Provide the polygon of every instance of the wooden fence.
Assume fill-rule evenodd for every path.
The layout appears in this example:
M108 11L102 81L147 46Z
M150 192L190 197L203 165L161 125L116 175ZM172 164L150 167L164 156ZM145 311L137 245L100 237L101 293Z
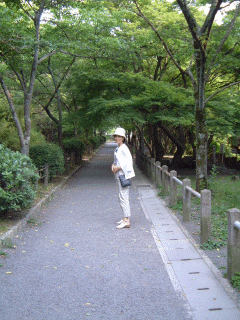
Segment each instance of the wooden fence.
M177 178L177 172L174 170L168 172L168 166L164 165L162 167L159 161L155 162L155 159L151 158L136 151L136 163L141 170L155 183L157 187L161 186L164 194L170 193L170 205L176 205L178 196L177 189L177 185L181 185L182 189L183 213L183 221L191 221L191 199L193 195L201 200L201 204L200 239L201 244L207 242L211 237L211 191L206 189L201 191L200 193L191 188L191 179L183 179L183 182ZM240 210L235 208L228 210L228 267L227 274L229 281L238 272L240 272Z
M168 166L164 165L162 167L159 161L155 162L155 158L150 158L145 155L144 156L137 152L136 153L136 162L140 169L149 177L150 177L157 187L161 186L163 194L170 193L170 205L177 205L177 185L182 186L182 190L183 212L183 221L191 221L191 199L193 195L201 200L201 225L200 240L201 244L207 242L211 237L211 191L206 189L201 191L201 193L199 193L192 188L191 187L191 179L185 179L182 181L177 178L177 172L173 170L169 172L168 170Z
M40 177L38 181L37 182L37 186L38 184L38 182L39 180L44 179L44 185L47 189L48 185L49 179L49 166L48 164L44 164L46 165L41 169L37 171L39 173L39 177Z

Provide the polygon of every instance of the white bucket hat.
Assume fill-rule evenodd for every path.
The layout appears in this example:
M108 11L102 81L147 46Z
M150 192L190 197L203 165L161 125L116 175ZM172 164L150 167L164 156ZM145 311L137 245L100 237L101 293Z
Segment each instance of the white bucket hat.
M115 133L112 135L115 136L116 135L121 136L125 138L126 138L126 136L125 129L121 128L116 128Z

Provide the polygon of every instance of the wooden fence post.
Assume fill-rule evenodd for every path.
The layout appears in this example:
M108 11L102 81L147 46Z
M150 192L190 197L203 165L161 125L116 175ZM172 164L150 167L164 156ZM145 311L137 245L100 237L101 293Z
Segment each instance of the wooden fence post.
M217 146L213 145L213 163L215 166L216 162L216 147Z
M39 179L37 179L36 182L36 189L38 189L38 187ZM39 175L39 178L40 178L39 171L40 170L36 170L36 172L35 173Z
M45 164L44 171L44 185L47 189L48 186L49 176L49 165L47 164Z
M70 156L70 163L71 167L74 167L75 163L75 154L73 151Z
M225 150L224 152L225 147L224 144L221 144L220 147L220 155L221 159L220 162L221 160L221 165L224 165L224 154Z
M200 239L201 237L201 244L202 244L208 241L211 237L211 191L206 189L201 191L201 234Z
M151 177L154 183L156 180L156 171L155 167L156 167L155 163L155 159L153 158L151 158Z
M151 178L152 176L151 164L151 160L148 156L147 159L147 176Z
M162 191L164 195L167 193L168 189L168 178L165 172L168 172L168 166L164 165L162 167Z
M157 187L161 186L162 185L161 176L161 165L159 161L157 161L156 164L156 183Z
M148 156L146 155L144 155L144 172L148 177Z
M233 224L237 221L240 222L240 210L235 208L228 210L228 263L227 276L230 281L232 278L236 273L236 272L240 272L240 230Z
M190 221L191 219L191 192L185 188L188 186L191 187L191 180L189 179L184 179L183 182L183 221Z
M171 171L170 172L170 205L176 205L177 203L177 183L173 178L173 177L177 177L177 172L173 170Z

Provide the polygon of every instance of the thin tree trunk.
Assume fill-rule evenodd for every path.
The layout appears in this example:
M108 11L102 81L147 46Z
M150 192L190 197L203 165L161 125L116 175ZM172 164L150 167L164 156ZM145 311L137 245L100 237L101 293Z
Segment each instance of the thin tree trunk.
M44 10L45 2L46 1L42 0L39 8L36 13L35 18L33 19L35 26L35 37L36 43L35 45L33 61L31 71L29 86L27 93L24 98L24 113L25 129L24 133L25 147L24 153L25 155L29 155L30 140L31 132L31 118L30 114L31 112L30 107L32 99L33 92L34 86L37 70L39 54L40 29L40 22L43 11Z
M196 152L195 139L196 141L195 136L193 130L193 128L190 128L188 133L189 139L189 141L192 147L193 154L193 158L195 161L196 157Z
M153 133L154 145L156 161L157 161L161 162L165 153L161 140L161 138L159 130L157 124L154 124L153 129Z
M57 94L56 92L57 97L58 113L58 119L57 123L58 133L58 142L61 148L63 148L62 133L62 114L61 101L59 91L57 88L57 83L56 81L53 73L50 66L50 57L49 60L48 69L51 75L53 82L54 83L55 91L57 90Z
M199 48L197 43L195 42L196 61L197 83L197 89L194 94L195 98L196 108L195 112L196 134L196 187L197 191L207 188L207 151L208 133L206 120L205 97L205 67L206 61L205 52Z
M182 158L185 151L186 144L186 140L184 131L181 125L178 128L179 134L178 143L176 144L177 148L176 153L175 151L174 157L171 164L173 168L174 167L178 167L178 168L182 166Z
M21 152L21 153L26 155L24 134L22 129L21 124L16 111L15 108L11 95L6 86L1 76L0 78L0 82L6 97L8 101L9 106L17 129L20 142Z

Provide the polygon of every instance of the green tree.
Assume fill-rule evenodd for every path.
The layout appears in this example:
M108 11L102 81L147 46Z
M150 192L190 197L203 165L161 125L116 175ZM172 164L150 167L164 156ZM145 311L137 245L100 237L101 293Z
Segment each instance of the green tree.
M176 0L183 14L189 30L189 34L185 43L190 40L191 46L189 50L185 52L184 63L173 42L179 39L179 29L177 35L170 38L167 37L167 32L160 26L165 23L160 18L155 18L161 10L162 2L137 1L135 0L131 2L125 1L119 1L129 10L136 13L136 15L144 20L150 27L156 35L156 40L161 43L171 59L185 83L187 80L191 82L193 95L195 100L195 116L196 138L196 159L197 167L196 171L197 185L197 189L206 187L207 183L207 152L208 130L206 120L206 100L205 95L206 85L210 78L216 70L215 65L220 56L229 59L229 55L233 53L236 45L227 53L224 47L234 27L237 18L239 14L240 6L238 3L234 9L228 12L228 20L225 19L226 23L222 27L213 22L217 13L223 9L221 6L226 2L220 0L211 2L208 14L205 17L199 10L200 6L204 3L196 2L189 4L184 0ZM175 25L180 28L180 23ZM234 38L236 43L238 39ZM237 83L233 82L231 85Z
M6 1L0 4L1 8L0 12L1 32L2 36L0 49L1 53L0 83L7 100L17 129L21 147L21 154L29 155L29 150L31 134L31 108L34 91L34 87L39 64L57 52L54 49L53 44L48 42L46 38L41 38L41 34L45 28L42 22L44 12L51 9L60 10L63 4L67 4L67 1L58 1L58 2L43 0L37 1ZM18 114L17 109L14 92L17 87L22 100L21 103L24 115L24 124L22 124Z

